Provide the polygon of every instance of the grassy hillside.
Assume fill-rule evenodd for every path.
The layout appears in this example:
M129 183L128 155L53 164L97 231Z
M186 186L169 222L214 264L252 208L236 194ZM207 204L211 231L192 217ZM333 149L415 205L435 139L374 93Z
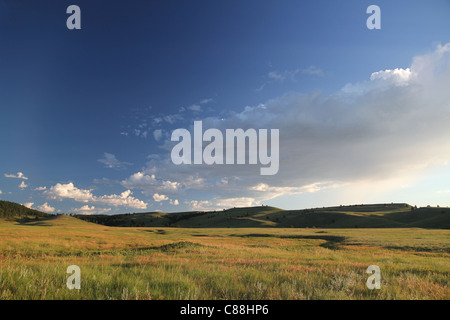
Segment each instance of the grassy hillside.
M5 201L0 201L0 218L26 218L47 217L52 215L44 213L37 210L31 209L19 204L13 202Z
M222 211L165 213L159 212L113 215L75 215L79 219L109 226L134 227L172 227L195 228L254 228L267 227L290 228L408 228L412 227L450 229L450 208L414 208L407 204L374 204L372 205L364 205L346 206L297 210L285 210L268 206L241 208L234 208Z

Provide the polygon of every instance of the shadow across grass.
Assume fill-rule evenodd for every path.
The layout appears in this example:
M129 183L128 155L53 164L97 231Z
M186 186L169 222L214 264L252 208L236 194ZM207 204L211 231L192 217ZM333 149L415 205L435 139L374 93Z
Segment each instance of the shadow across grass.
M181 249L187 249L206 248L210 246L203 245L201 244L188 241L178 241L180 242L175 242L167 244L160 246L145 247L137 248L133 248L132 251L137 252L158 251L166 252L175 251Z
M262 234L233 234L229 236L232 236L245 238L252 237L269 237L283 239L304 239L323 240L327 241L319 246L325 248L334 250L339 249L339 244L342 244L347 238L343 236L323 235L284 235Z
M450 248L448 247L437 248L435 247L430 248L430 247L410 246L394 246L390 245L392 246L384 246L384 248L388 249L404 251L413 252L424 253L422 252L429 253L440 253L438 252L446 253L450 253Z
M162 229L157 229L159 230L143 230L144 232L148 232L155 233L160 235L164 235L167 234L167 231Z
M41 226L50 227L54 225L52 224L47 222L50 221L55 220L56 217L31 217L33 218L28 217L24 217L22 218L18 218L14 220L17 224L21 225L32 226Z

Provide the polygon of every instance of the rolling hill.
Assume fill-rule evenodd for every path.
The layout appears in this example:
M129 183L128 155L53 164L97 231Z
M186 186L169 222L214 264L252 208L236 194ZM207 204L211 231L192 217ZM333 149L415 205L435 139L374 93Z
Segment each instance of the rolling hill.
M450 229L450 208L429 207L423 208L415 208L407 204L400 203L396 204L378 204L345 206L296 210L284 210L279 208L267 206L239 208L234 208L221 211L201 211L170 213L157 212L111 215L74 215L79 219L109 226L132 227L172 227L195 228L251 228L255 227L284 228L407 228L415 227L445 229Z
M284 210L276 207L266 206L235 208L217 211L197 211L172 213L156 212L108 215L74 215L74 217L84 221L108 226L125 227L170 227L193 228L415 228L450 229L450 208L429 207L423 208L416 208L404 203L392 203L390 204L376 204L328 207L298 210ZM0 201L0 218L37 220L54 216L24 206L16 203L5 201Z
M20 218L41 217L48 217L53 215L49 214L23 206L23 205L12 202L6 201L0 201L0 218L15 218L22 217Z

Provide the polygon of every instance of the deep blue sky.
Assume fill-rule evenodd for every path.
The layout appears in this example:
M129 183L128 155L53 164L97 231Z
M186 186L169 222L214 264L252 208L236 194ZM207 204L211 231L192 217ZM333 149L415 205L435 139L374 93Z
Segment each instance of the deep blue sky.
M290 93L305 94L316 92L326 97L334 94L347 84L367 81L374 71L410 67L414 57L432 52L438 44L450 42L450 1L255 1L0 1L0 143L2 150L0 161L0 199L33 204L33 209L45 204L67 213L85 206L112 210L104 212L147 211L125 205L115 206L96 198L91 201L34 189L72 183L77 190L91 190L92 196L118 195L130 188L133 197L148 204L147 210L157 209L171 211L195 208L190 201L209 201L208 205L220 207L221 199L234 199L239 197L215 188L191 188L180 175L180 189L168 191L160 186L165 181L173 182L179 167L167 165L167 151L161 147L176 127L190 127L193 120L210 117L230 118L248 106L256 106ZM282 193L282 198L247 196L285 208L369 201L412 201L408 194L423 194L419 179L412 186L414 190L398 194L396 199L385 194L379 197L313 193ZM372 4L380 5L382 12L382 30L366 29L366 8ZM81 30L68 30L66 8L74 3L81 8ZM156 186L134 186L123 182L137 172L155 176ZM442 195L450 186L440 185L435 196L416 200L419 205L443 200ZM156 154L163 158L152 172L148 156ZM119 161L112 165L105 164L106 152ZM222 177L240 176L231 172L211 177L215 182ZM5 177L21 171L28 179ZM167 196L167 200L155 201L154 193ZM355 179L339 177L339 183L352 183ZM155 139L154 130L162 130L163 138ZM289 186L302 186L304 182L289 181ZM163 120L166 115L177 115L173 121ZM189 110L190 106L199 106L201 111ZM170 205L177 198L180 206ZM22 180L28 187L18 188ZM200 178L193 169L191 176ZM331 175L326 181L336 181ZM281 188L280 180L273 183ZM236 187L248 188L247 183Z

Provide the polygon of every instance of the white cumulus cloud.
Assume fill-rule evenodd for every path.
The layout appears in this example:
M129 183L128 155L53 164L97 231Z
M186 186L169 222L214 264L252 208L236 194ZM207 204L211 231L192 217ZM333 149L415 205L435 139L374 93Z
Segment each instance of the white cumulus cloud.
M111 211L111 208L97 208L94 206L85 205L79 208L72 209L73 212L79 214L86 215L99 214L103 214Z
M28 187L28 185L23 181L19 184L19 188L24 189Z
M165 195L161 195L157 193L156 192L153 196L153 199L157 202L159 202L164 201L170 199Z
M131 189L140 189L147 194L155 193L155 191L162 192L167 192L172 193L178 191L182 185L178 182L167 180L157 179L155 174L151 174L144 172L138 172L133 174L128 178L122 181L121 184L123 187Z
M53 213L55 210L55 208L50 206L47 202L42 205L37 207L38 210L49 213Z
M33 202L29 202L22 204L26 207L31 209L34 204Z
M190 210L199 211L209 211L216 210L227 209L235 207L249 207L253 206L260 205L260 201L255 200L254 198L248 197L237 197L233 198L214 198L210 200L197 200L185 201L185 203L189 208Z
M237 198L216 199L215 202L215 207L218 208L222 208L241 207L247 207L254 206L259 204L260 203L254 200L256 199L249 197L235 197Z
M215 210L215 207L210 201L206 200L196 201L198 200L193 200L189 201L185 201L185 202L191 210L196 211L202 211Z
M137 209L146 209L148 204L143 201L135 198L131 196L132 193L129 189L123 192L119 195L114 194L110 195L96 196L92 194L92 190L80 189L75 187L73 183L64 184L58 183L42 193L48 197L48 198L56 200L71 199L78 202L91 203L114 206L124 206Z
M17 172L17 174L6 174L6 173L3 175L7 178L15 178L19 179L28 180L28 178L21 172Z
M393 70L391 70L387 69L372 73L370 77L370 80L376 80L380 79L385 81L389 81L391 80L394 84L398 85L403 86L407 85L408 83L414 75L409 68L405 69L397 68Z

